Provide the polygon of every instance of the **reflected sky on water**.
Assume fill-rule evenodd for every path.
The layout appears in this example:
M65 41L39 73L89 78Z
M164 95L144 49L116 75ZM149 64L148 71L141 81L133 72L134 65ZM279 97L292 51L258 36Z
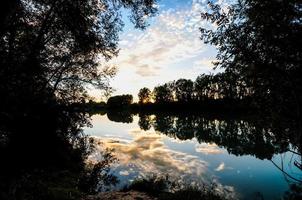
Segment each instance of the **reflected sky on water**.
M217 188L227 192L231 198L248 199L252 199L264 197L264 199L273 199L280 198L289 188L289 184L296 181L292 178L302 180L302 171L292 164L294 160L302 159L296 155L281 149L284 145L275 144L274 139L264 135L262 139L256 138L254 142L252 137L250 137L251 133L243 128L234 127L232 130L236 130L236 138L240 138L241 143L234 149L233 144L228 145L230 138L217 138L217 135L222 135L221 131L226 131L226 135L233 134L228 126L220 126L230 122L225 121L213 120L204 125L202 129L204 134L199 128L197 132L194 128L199 126L195 121L181 120L184 124L180 126L176 123L180 121L179 117L171 122L166 118L162 118L173 124L173 128L167 126L159 127L159 118L155 116L149 116L152 125L145 127L140 118L136 115L131 123L125 123L110 121L106 115L94 115L92 118L92 128L86 128L85 133L100 140L103 144L98 147L100 151L105 148L114 149L114 153L119 161L113 166L112 170L119 178L120 182L117 188L127 184L137 178L153 175L167 175L173 179L178 181L192 184L211 183L215 183ZM210 133L215 136L204 136L208 124L212 124L215 131ZM245 147L242 141L249 145L253 144L261 146L259 150L249 147ZM272 152L272 145L274 149L272 156L265 152L261 155L261 150L265 151L266 145ZM92 155L90 159L98 159L98 155ZM285 174L277 167L283 168ZM251 124L250 129L255 129ZM184 133L187 129L188 133Z

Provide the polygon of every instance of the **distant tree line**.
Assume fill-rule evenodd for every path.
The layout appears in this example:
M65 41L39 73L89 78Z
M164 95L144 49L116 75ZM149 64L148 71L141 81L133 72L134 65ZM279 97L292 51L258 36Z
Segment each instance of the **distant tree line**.
M180 79L166 83L162 85L156 86L152 91L145 87L141 89L138 94L139 104L145 104L153 102L159 104L164 103L179 102L188 103L194 101L202 101L218 99L238 100L242 100L251 97L253 94L253 90L247 86L246 82L242 80L234 74L229 72L213 74L202 74L197 77L195 81L187 79Z
M156 86L151 90L145 87L140 89L138 95L138 105L133 103L133 96L129 94L119 95L113 96L108 99L107 103L103 102L98 103L91 100L85 106L89 111L120 108L124 109L128 109L130 108L135 110L139 105L140 109L144 106L159 105L169 105L173 106L173 104L185 104L189 106L194 107L196 103L209 104L209 102L219 102L220 105L216 104L212 104L210 107L219 110L222 106L226 107L232 104L237 107L236 103L240 102L245 106L251 106L247 104L254 95L252 88L248 87L247 83L231 72L223 72L225 73L211 74L202 74L197 77L195 81L188 79L180 79ZM150 107L150 109L158 109L154 107Z
M274 114L282 114L299 119L301 119L302 107L302 66L302 44L301 35L302 31L301 12L302 3L298 0L278 1L265 0L261 1L254 0L236 1L232 1L227 8L216 1L208 0L208 9L201 13L201 18L206 26L200 27L200 34L202 41L217 48L218 52L216 56L215 68L221 68L225 72L214 75L208 75L202 74L194 81L181 79L160 85L156 87L152 90L147 88L142 88L139 92L138 96L140 105L147 105L151 103L162 104L179 102L183 103L194 102L226 102L235 102L234 106L239 102L255 106L263 111L268 111ZM214 26L207 26L210 24Z
M198 105L198 109L203 109L207 107L212 110L214 109L219 110L229 107L235 107L239 109L250 106L254 93L253 89L244 81L240 79L240 77L233 73L229 72L223 72L225 73L211 74L202 74L197 77L195 81L188 79L183 79L183 78L160 85L156 86L151 90L145 87L140 89L138 95L138 104L133 103L133 96L129 94L119 95L113 96L108 99L107 103L103 102L98 103L90 100L86 105L87 110L92 112L98 110L121 108L124 109L131 109L134 111L139 108L145 108L149 106L150 109L171 109L175 107L175 104L187 105L187 107L192 107L196 108L197 103L205 106ZM178 108L185 109L183 106ZM158 105L160 107L154 107ZM160 105L166 105L163 107Z

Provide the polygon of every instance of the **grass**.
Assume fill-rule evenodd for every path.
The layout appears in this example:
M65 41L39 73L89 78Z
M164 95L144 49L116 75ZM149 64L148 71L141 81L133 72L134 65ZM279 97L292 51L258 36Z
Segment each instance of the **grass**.
M133 190L143 192L160 200L216 200L220 200L224 199L215 189L214 185L207 187L203 186L203 187L192 186L190 185L180 186L177 182L170 181L168 177L157 177L153 176L148 178L143 178L134 180L130 185L124 187L121 191L128 191Z

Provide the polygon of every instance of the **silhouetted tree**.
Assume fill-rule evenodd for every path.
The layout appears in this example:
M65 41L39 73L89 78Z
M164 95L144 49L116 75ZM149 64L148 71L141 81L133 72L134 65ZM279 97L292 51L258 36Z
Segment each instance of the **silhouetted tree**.
M301 199L302 197L302 186L300 182L300 184L298 183L292 183L294 184L290 184L289 190L285 192L283 198L286 200L290 200Z
M31 0L1 1L0 16L0 121L0 152L2 160L0 179L8 181L0 186L1 198L8 194L7 199L18 199L16 195L24 188L15 188L26 184L20 184L25 178L31 176L30 172L41 171L47 175L48 170L59 171L75 172L77 183L79 175L85 168L85 160L93 146L82 132L81 128L89 124L87 120L88 115L75 111L75 104L84 102L87 95L86 89L89 84L99 89L110 89L107 79L115 74L115 68L101 66L101 61L109 59L118 54L118 34L123 25L121 11L127 9L132 21L137 28L146 28L146 18L155 14L156 10L155 4L156 0ZM33 195L27 199L54 199L50 197L44 198ZM18 162L12 160L13 157L19 157ZM40 195L48 194L46 189ZM30 174L22 174L26 171ZM21 195L20 199L25 199Z
M0 121L4 123L0 127L5 133L4 137L8 137L10 131L16 131L8 124L14 121L27 121L22 118L39 119L46 117L49 110L55 110L59 112L56 107L67 110L66 106L76 103L81 103L87 95L86 87L89 83L100 89L109 89L107 79L116 73L114 69L107 67L100 69L99 65L101 60L108 60L117 54L118 34L122 27L121 9L125 8L130 11L131 19L137 28L146 28L146 16L152 16L156 10L154 4L156 0L136 1L120 0L116 1L106 0L31 0L15 0L9 5L1 7L1 10L7 8L7 12L1 13L0 58L0 92L2 97L0 104ZM23 134L30 134L31 130L27 133L24 129Z
M197 100L204 100L206 97L206 89L208 84L207 82L207 78L206 80L207 75L203 74L199 75L196 79L194 83L194 90L196 97Z
M114 96L109 98L107 102L108 107L114 108L115 107L123 107L131 105L131 104L133 101L133 96L128 94L126 95L120 95Z
M154 0L142 1L126 1L96 0L75 1L67 0L56 1L48 0L39 0L29 1L13 1L8 7L10 11L5 13L1 20L3 21L3 33L0 40L1 66L0 76L2 89L7 94L17 93L17 90L27 91L27 96L33 96L37 94L42 94L45 90L50 93L55 94L57 98L70 102L86 96L85 84L91 84L101 89L106 89L109 87L106 80L115 73L114 68L104 67L100 70L98 61L100 56L107 60L116 55L118 51L117 46L119 32L122 28L121 13L121 8L125 8L130 10L132 20L137 28L145 28L146 24L145 16L150 16L155 13Z
M184 79L180 79L176 81L174 85L175 96L178 101L183 102L187 102L192 100L193 96L193 82L190 80Z
M166 84L159 86L158 86L153 89L153 93L154 99L156 103L165 103L172 102L173 100L173 88L171 87L171 83L166 83Z
M240 108L248 109L252 107L250 97L254 95L253 90L247 83L243 78L227 69L224 73L210 74L202 74L198 76L194 82L192 80L184 79L180 79L176 81L171 81L165 84L158 86L154 88L152 94L150 94L150 90L147 88L142 88L139 92L139 103L143 105L143 102L150 102L150 96L152 96L154 100L154 104L168 104L172 106L180 103L185 106L196 105L196 103L200 103L204 105L219 106L227 108ZM149 108L151 108L153 104L148 104Z
M211 29L207 29L201 28L201 36L204 41L217 47L218 51L216 66L226 69L239 76L242 82L252 87L255 98L261 102L266 104L270 103L279 105L278 109L280 109L281 105L294 106L295 113L299 118L301 115L302 89L302 79L300 74L302 74L302 51L301 47L302 43L301 36L302 32L301 11L302 2L298 0L279 1L263 0L265 1L249 0L233 2L228 9L224 9L216 3L209 2L209 11L202 14L202 18L209 21L217 26L217 28Z
M140 90L138 94L139 102L140 104L149 103L151 102L151 98L152 98L151 94L152 94L150 90L151 89L149 89L145 87L141 89Z
M203 75L198 76L194 84L194 90L196 94L198 100L213 99L215 95L216 89L217 91L217 86L215 82L215 78L214 75L210 74L201 74Z

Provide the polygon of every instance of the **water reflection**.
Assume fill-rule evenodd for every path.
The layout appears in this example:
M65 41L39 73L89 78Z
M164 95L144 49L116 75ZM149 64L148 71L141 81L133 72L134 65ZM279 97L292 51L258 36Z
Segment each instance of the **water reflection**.
M296 163L301 163L299 132L294 123L286 121L276 121L264 119L225 117L209 116L193 114L166 114L162 113L133 115L128 113L118 116L111 112L108 116L111 121L123 122L127 124L108 122L105 116L98 120L93 121L95 127L89 134L98 136L107 148L112 148L120 162L113 169L123 185L137 177L145 177L148 173L173 175L177 180L197 184L201 182L215 182L223 189L231 191L233 197L248 199L256 196L268 199L279 198L285 191L290 189L290 185L295 184L299 185L302 179L302 171Z
M252 155L260 159L271 159L275 153L276 154L285 152L290 148L291 138L285 137L293 133L288 128L288 127L283 130L278 130L274 131L273 125L269 123L267 124L262 121L257 121L249 119L244 120L238 119L225 119L207 118L195 115L176 115L174 116L162 114L158 114L153 117L149 115L140 115L138 124L142 130L149 130L152 126L156 132L157 131L170 137L179 139L180 140L191 140L195 137L199 143L214 143L220 147L224 148L230 153L238 156L241 155ZM298 149L298 144L294 148Z
M145 172L149 172L158 173L163 172L169 174L173 174L179 177L190 174L198 176L205 172L207 164L206 162L198 160L196 156L187 155L187 154L171 150L167 148L162 141L162 137L156 134L140 135L134 132L134 140L128 143L126 143L110 140L105 141L106 147L114 149L114 153L118 155L120 164L126 165L129 163L135 163L135 170L138 171L143 176Z
M171 178L171 180L184 185L192 184L195 186L201 186L205 183L209 184L211 183L215 183L216 189L221 193L228 193L228 199L236 199L237 195L238 195L233 187L228 185L222 185L216 177L211 175L208 169L209 165L207 161L200 159L198 156L171 149L163 142L164 136L155 133L150 131L143 134L138 130L131 130L130 134L135 138L131 141L124 141L109 139L102 139L103 147L99 147L101 152L104 147L115 150L112 152L118 159L118 165L113 168L121 182L118 189L132 181L137 178L154 176L167 176ZM96 159L94 156L90 159Z

